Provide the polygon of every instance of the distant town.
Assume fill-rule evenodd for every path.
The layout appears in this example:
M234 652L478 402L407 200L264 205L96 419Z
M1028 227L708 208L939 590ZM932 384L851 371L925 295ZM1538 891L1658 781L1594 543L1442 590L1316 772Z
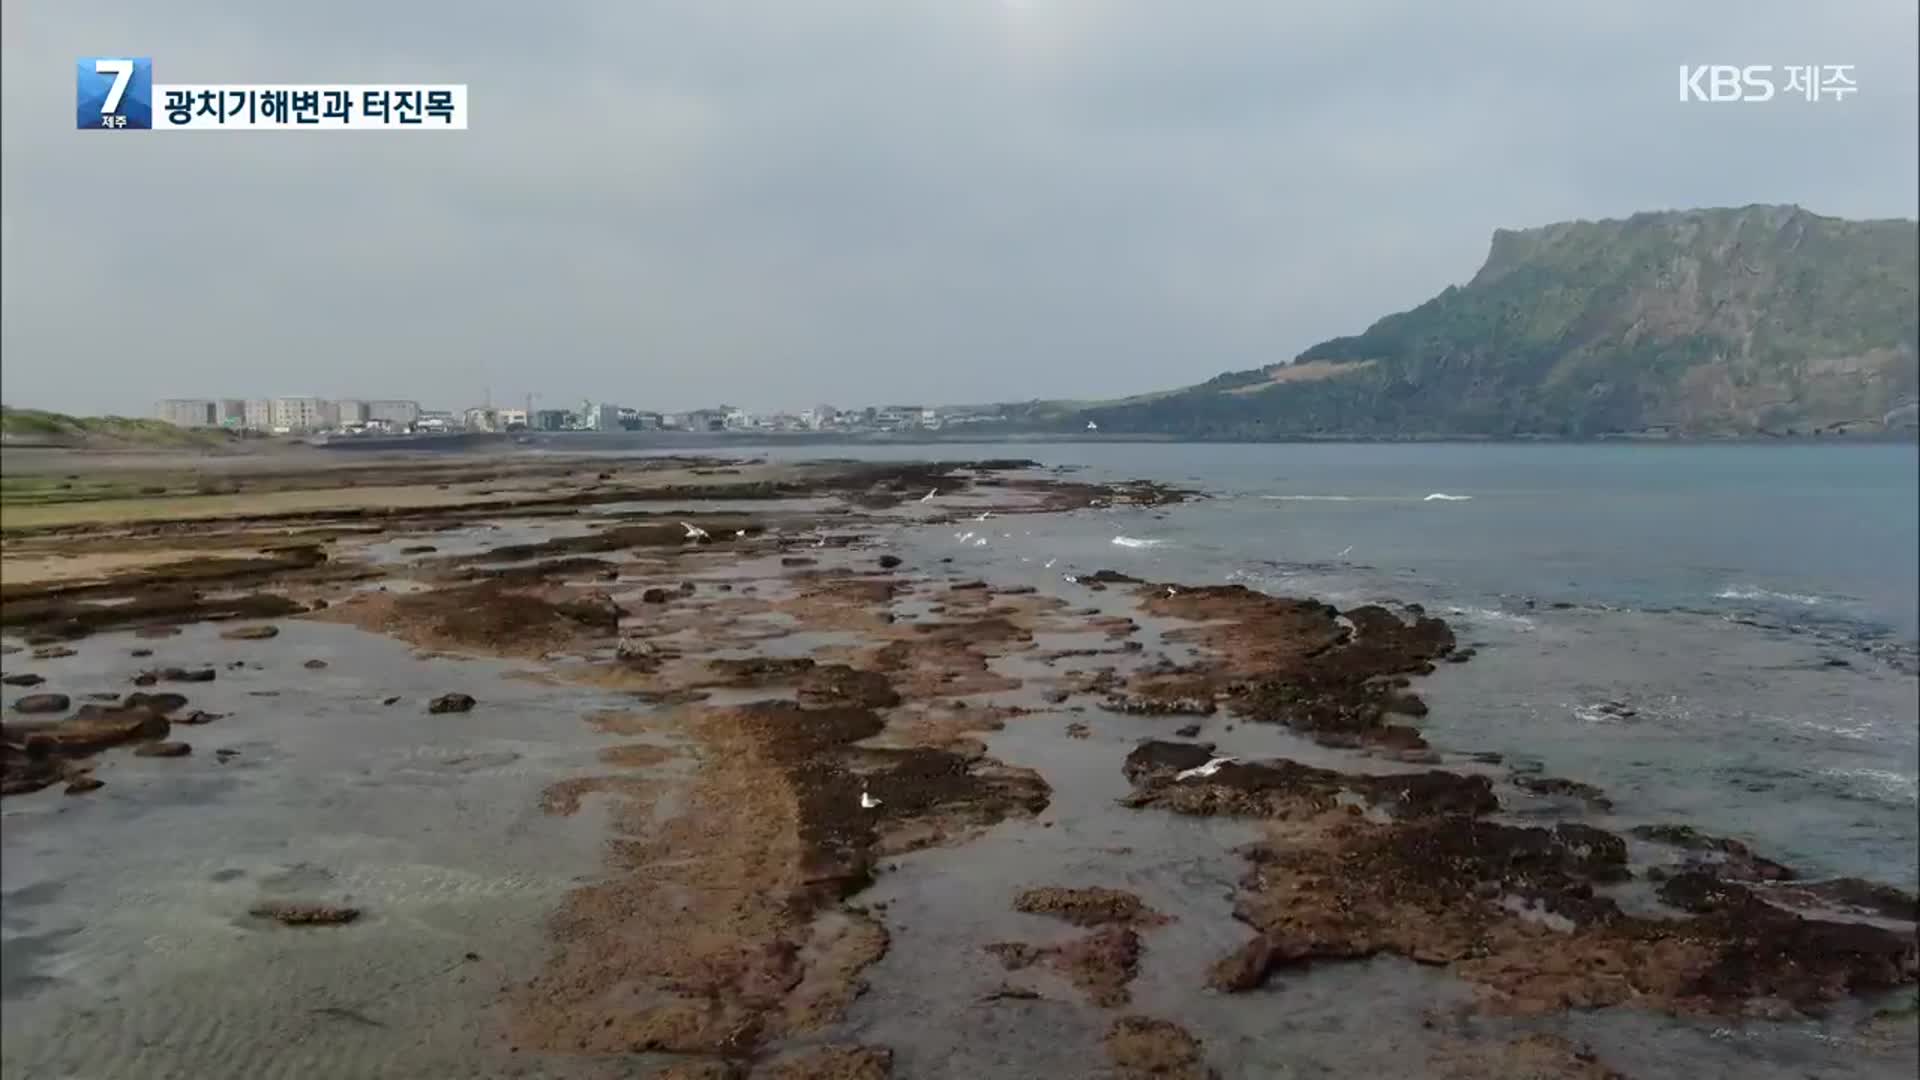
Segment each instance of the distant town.
M642 410L605 402L583 401L578 408L551 408L479 406L458 411L423 409L417 401L388 399L329 399L314 397L280 397L256 399L168 399L157 403L157 417L184 428L217 428L262 434L343 436L457 432L594 432L672 430L695 432L875 432L940 429L1005 422L1000 411L952 407L891 406L846 410L822 404L799 412L756 413L725 405L674 413Z

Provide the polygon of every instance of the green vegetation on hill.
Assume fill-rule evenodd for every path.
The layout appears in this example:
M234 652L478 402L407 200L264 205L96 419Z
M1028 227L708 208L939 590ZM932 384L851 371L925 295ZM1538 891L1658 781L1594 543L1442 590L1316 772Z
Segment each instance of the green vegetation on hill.
M191 449L225 445L234 439L233 435L220 430L182 428L161 420L117 417L78 417L41 410L0 407L0 435L9 441L87 447L146 447Z
M1073 428L1096 420L1102 430L1215 438L1322 436L1583 436L1659 431L1688 436L1869 431L1912 425L1920 382L1920 259L1915 221L1846 221L1783 205L1739 208L1639 214L1624 220L1570 223L1495 233L1487 262L1473 279L1407 312L1386 316L1361 334L1329 340L1304 351L1293 364L1233 373L1172 393L1059 412L1052 424Z

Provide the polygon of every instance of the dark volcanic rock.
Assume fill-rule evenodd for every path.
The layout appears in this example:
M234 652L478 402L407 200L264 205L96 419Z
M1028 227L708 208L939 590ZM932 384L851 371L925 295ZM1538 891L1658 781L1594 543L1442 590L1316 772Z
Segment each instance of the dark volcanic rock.
M1218 1073L1204 1065L1200 1041L1179 1025L1170 1021L1142 1016L1125 1016L1115 1021L1104 1038L1109 1057L1123 1080L1217 1080Z
M1125 714L1142 715L1213 715L1217 710L1216 703L1210 698L1161 698L1141 696L1113 695L1101 702L1101 707L1107 711Z
M255 625L229 629L221 632L220 637L227 640L262 640L274 638L279 635L279 627L272 625Z
M323 926L340 925L356 921L361 915L360 909L354 907L290 901L264 901L249 909L249 914L257 918L270 919L289 926Z
M191 752L191 747L188 743L173 741L145 743L134 750L135 756L168 758L188 756Z
M13 686L28 687L39 685L45 681L42 676L32 673L20 673L0 677L0 683Z
M1024 890L1014 901L1014 910L1032 914L1049 915L1083 928L1114 923L1141 926L1156 926L1169 922L1168 918L1144 904L1136 895L1122 890L1100 887L1070 888L1055 885Z
M78 651L66 646L54 645L35 648L31 654L33 659L54 659L68 657L76 655Z
M1640 839L1661 843L1705 856L1687 860L1690 866L1708 866L1715 875L1730 880L1768 882L1793 880L1797 876L1790 868L1756 854L1741 841L1701 833L1690 825L1637 825L1628 831Z
M161 715L167 715L185 706L188 700L184 695L170 692L152 693L137 691L127 695L120 705L126 709L145 709Z
M25 714L39 714L63 712L70 707L70 699L67 695L58 693L35 693L21 696L13 703L12 708L17 712Z
M167 681L196 683L214 681L217 675L216 670L210 667L190 669L172 667L161 670L157 673L160 679Z
M807 707L849 706L874 709L887 708L900 704L901 698L883 673L855 669L841 664L815 666L803 673L797 692L798 702Z
M1199 735L1202 729L1202 725L1197 723L1188 724L1176 729L1174 733L1177 737L1184 738L1192 738Z
M1513 777L1512 782L1518 787L1533 794L1552 797L1567 797L1581 799L1596 810L1612 811L1613 804L1598 787L1578 781L1559 778L1520 774Z
M475 706L476 702L472 696L462 693L446 693L435 698L429 703L428 710L430 714L461 713L469 711Z
M1155 806L1183 813L1281 818L1335 809L1344 793L1358 795L1403 817L1490 813L1500 806L1486 777L1437 771L1389 774L1346 774L1285 760L1221 763L1210 775L1176 779L1180 773L1206 764L1213 758L1212 745L1147 740L1135 748L1123 763L1123 772L1137 786L1128 806Z
M903 560L898 556L887 554L879 557L878 564L882 569L894 569L901 565Z
M315 658L307 660L303 663L303 667L310 670L321 670L327 668L329 665L327 661Z
M104 782L90 775L84 774L72 777L68 782L64 790L65 795L73 795L82 794L97 790L105 786Z
M713 678L725 685L740 687L762 687L791 681L813 670L815 661L807 657L757 657L720 658L707 661L707 667Z
M667 589L656 587L644 590L641 597L642 603L653 604L666 604L671 598L671 594Z

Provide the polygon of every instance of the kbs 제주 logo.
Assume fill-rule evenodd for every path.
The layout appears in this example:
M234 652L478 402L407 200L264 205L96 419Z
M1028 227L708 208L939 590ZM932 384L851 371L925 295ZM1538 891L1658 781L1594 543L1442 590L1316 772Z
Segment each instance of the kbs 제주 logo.
M150 129L152 125L153 87L151 59L142 57L81 57L77 64L77 127L81 129Z

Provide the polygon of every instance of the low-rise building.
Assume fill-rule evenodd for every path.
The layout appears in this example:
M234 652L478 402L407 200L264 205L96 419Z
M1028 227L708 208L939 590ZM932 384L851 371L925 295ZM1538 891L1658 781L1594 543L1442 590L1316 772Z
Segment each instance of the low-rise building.
M569 425L570 413L563 409L541 409L534 412L531 417L533 429L541 431L561 431L567 429Z
M495 411L496 420L500 430L507 430L526 429L529 425L529 411L521 407L512 409L500 409Z
M244 402L243 417L243 425L246 430L262 432L268 431L272 428L271 405L269 399L249 399Z

